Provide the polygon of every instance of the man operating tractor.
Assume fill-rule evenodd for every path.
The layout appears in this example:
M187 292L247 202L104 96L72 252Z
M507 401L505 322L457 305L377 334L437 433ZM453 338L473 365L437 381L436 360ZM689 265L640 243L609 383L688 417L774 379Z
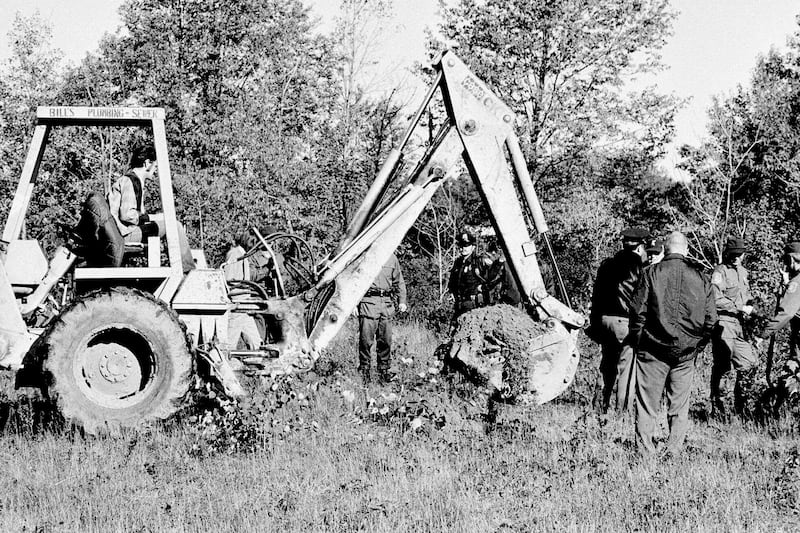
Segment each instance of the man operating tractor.
M140 144L133 148L130 159L129 170L115 181L108 195L108 201L111 214L115 220L125 243L145 243L150 236L164 237L166 230L163 214L159 213L148 214L145 209L145 188L147 180L156 177L158 169L155 150L152 145ZM178 222L178 236L184 273L192 270L195 266L184 227Z

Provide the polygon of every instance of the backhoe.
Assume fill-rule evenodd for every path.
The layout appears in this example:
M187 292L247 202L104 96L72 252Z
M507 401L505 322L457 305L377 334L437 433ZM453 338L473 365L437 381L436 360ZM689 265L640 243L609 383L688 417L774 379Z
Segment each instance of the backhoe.
M447 179L456 179L462 160L483 199L525 308L535 320L546 323L546 333L530 339L525 356L530 360L527 388L537 403L549 401L569 387L579 362L576 339L584 318L547 291L540 270L535 234L549 254L548 227L513 128L514 117L510 109L451 52L445 52L435 66L436 77L398 145L390 153L335 251L316 261L302 238L278 232L259 236L259 246L275 257L277 245L292 248L295 261L277 262L292 272L276 272L270 288L251 283L228 284L222 269L204 268L202 261L186 275L182 272L163 109L120 107L39 107L32 141L0 241L0 366L33 377L18 382L43 388L69 420L92 433L134 426L172 416L187 394L194 373L219 383L229 396L243 395L240 376L289 374L310 369L365 294L373 280L440 187ZM151 128L158 160L160 200L166 225L166 260L161 259L159 238L151 237L145 246L124 253L146 255L144 266L88 262L85 249L100 245L97 231L78 246L60 246L48 261L38 241L20 238L50 130L62 126L138 127ZM398 172L413 134L438 92L447 115L411 172ZM505 386L502 365L478 366L464 346L453 346L450 356L498 391ZM243 349L239 340L252 331L255 318L264 325L256 343ZM301 280L291 287L288 278Z

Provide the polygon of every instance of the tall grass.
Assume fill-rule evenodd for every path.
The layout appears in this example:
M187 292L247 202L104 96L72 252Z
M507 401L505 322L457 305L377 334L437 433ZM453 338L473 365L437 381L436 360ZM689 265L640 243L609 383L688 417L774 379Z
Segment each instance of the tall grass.
M627 417L601 417L580 402L556 402L535 409L503 408L497 424L489 432L476 416L481 407L445 393L432 356L437 340L416 324L397 327L395 359L400 376L393 386L361 388L355 372L355 338L349 328L317 371L295 379L293 387L310 393L310 402L292 402L276 414L280 419L255 452L208 451L197 456L198 431L186 420L168 426L133 432L120 438L85 438L71 431L33 430L22 422L8 425L0 438L0 531L238 531L798 531L800 470L795 433L787 422L764 427L734 422L730 424L694 423L684 455L668 460L641 461L634 448L632 421ZM596 356L587 345L578 383L591 383ZM439 398L411 414L411 398L420 391ZM437 410L443 410L443 423L433 423ZM422 424L410 426L412 416Z

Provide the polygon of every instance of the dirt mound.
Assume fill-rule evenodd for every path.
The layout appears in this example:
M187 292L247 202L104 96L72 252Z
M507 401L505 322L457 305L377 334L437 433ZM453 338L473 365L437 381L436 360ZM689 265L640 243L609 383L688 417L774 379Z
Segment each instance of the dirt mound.
M545 333L548 329L545 324L533 320L528 314L517 308L506 305L497 305L473 310L461 316L458 320L457 330L453 337L449 355L456 367L477 383L483 384L488 383L498 389L505 398L512 399L526 392L531 368L530 353L531 339Z

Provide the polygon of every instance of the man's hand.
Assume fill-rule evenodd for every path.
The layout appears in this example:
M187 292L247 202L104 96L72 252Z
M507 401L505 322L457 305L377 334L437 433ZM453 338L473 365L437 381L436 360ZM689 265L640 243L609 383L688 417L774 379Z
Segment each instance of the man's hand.
M398 311L401 313L405 313L408 309L408 308L407 304L403 303L400 303L398 307Z
M745 305L741 308L741 312L746 316L749 316L753 311L753 306L751 305Z
M753 340L755 347L757 351L762 351L765 341L766 340L762 338L757 336L754 336Z

